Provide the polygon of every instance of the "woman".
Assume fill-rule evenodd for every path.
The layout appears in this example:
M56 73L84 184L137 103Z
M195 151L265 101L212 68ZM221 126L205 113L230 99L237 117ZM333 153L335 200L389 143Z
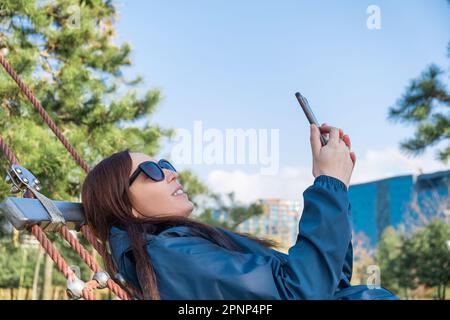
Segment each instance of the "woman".
M155 161L145 154L122 151L104 159L88 173L82 189L82 197L87 223L91 226L102 243L110 247L113 261L103 252L107 270L112 274L119 272L127 282L140 291L144 299L396 299L391 293L383 289L370 289L365 286L350 286L352 270L352 258L350 208L347 191L356 158L354 153L350 151L350 138L340 129L323 124L320 128L311 124L311 138L314 184L304 191L304 206L297 240L287 254L272 249L274 242L207 225L189 218L193 205L177 180L178 174L173 166L165 160ZM326 146L321 146L320 133L330 136Z

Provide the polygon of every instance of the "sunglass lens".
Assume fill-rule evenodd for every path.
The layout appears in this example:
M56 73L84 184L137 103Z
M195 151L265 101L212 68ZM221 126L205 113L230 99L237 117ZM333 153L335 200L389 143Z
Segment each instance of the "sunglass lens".
M176 172L176 169L174 167L169 161L163 159L159 161L159 164L161 168L162 168Z
M164 174L163 172L157 164L153 162L147 162L142 165L142 169L146 175L155 181L162 181L164 178Z

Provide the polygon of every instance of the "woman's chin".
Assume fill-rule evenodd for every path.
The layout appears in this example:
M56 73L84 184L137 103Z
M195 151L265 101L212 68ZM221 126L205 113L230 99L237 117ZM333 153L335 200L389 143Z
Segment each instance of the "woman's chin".
M193 212L194 208L194 204L190 201L188 200L187 208L186 212L186 216L188 216Z
M181 215L186 216L186 217L190 215L194 209L194 205L189 199L187 196L177 196L180 197L176 202L171 205L173 205L172 212L176 212Z

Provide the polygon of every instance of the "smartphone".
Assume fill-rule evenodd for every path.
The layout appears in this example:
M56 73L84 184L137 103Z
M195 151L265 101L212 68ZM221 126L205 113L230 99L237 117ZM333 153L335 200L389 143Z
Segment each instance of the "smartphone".
M320 126L306 98L303 96L298 92L295 95L306 116L307 119L310 124L314 124L319 128ZM320 138L322 146L325 146L328 142L328 137L323 134L321 134Z

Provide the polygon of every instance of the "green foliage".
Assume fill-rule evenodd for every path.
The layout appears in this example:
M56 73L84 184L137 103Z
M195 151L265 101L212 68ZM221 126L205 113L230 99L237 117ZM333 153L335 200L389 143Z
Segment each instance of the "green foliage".
M222 212L226 212L228 215L228 220L224 221L221 221L214 219L212 209L209 208L203 211L199 217L199 219L207 223L218 226L222 226L227 228L231 230L235 230L240 224L246 220L256 216L262 215L264 213L263 206L257 203L252 203L248 205L242 204L237 201L236 200L233 192L226 194L225 200L221 195L215 194L211 194L211 197L215 203L215 207Z
M179 179L190 198L198 208L200 212L196 218L197 219L205 223L215 226L219 226L234 230L244 221L252 217L263 214L263 209L262 205L256 203L252 203L248 205L238 203L235 199L234 193L229 193L224 197L218 194L214 193L190 171L182 171L180 174ZM229 219L224 222L214 218L212 206L213 207L223 212L228 213ZM200 196L207 203L206 207L200 205L199 200Z
M381 273L381 284L388 289L399 294L403 294L404 297L408 297L408 290L415 289L416 285L414 281L414 277L412 273L413 266L411 264L412 261L410 255L409 244L405 242L405 236L401 234L391 227L385 229L379 242L375 256L376 261L380 267Z
M398 294L402 294L407 298L409 289L414 289L421 285L430 288L437 288L436 298L445 300L446 294L444 289L450 285L450 250L446 242L450 239L450 226L441 220L435 219L429 223L423 228L417 231L408 237L395 231L393 228L387 228L383 234L378 246L376 256L376 260L380 267L383 287L384 286Z
M123 76L124 68L130 65L130 46L126 44L118 45L114 43L116 10L111 1L94 1L66 0L48 1L29 0L25 1L3 1L0 10L0 49L24 81L28 84L47 111L79 153L92 165L104 157L122 149L128 148L154 155L158 150L161 137L171 136L172 132L149 122L160 99L160 93L155 90L148 90L142 94L138 93L142 86L142 78L127 79ZM43 182L43 192L50 197L69 200L77 200L84 174L61 144L52 134L31 105L3 69L0 73L0 132L23 165L31 170ZM134 127L132 122L140 119L143 127ZM4 168L7 162L2 157L1 163ZM1 193L2 198L8 194Z
M48 236L56 247L60 253L64 258L69 267L71 267L75 272L79 272L79 276L82 280L86 281L90 280L91 275L91 271L86 264L70 246L67 242L60 237L53 234L48 234ZM66 280L56 267L54 265L54 270L52 278L52 284L58 286L66 286ZM82 237L78 237L79 242L92 254L92 248L86 240Z
M420 283L428 287L438 287L436 297L439 299L445 299L445 288L450 285L450 250L447 245L447 241L450 240L450 227L441 220L434 220L428 224L426 228L416 233L408 240L410 249L410 258L414 263L414 274Z
M206 196L210 194L210 191L207 186L196 177L192 172L187 170L184 170L179 173L179 179L178 177L179 182L183 185L183 188L189 196L189 197L194 204L198 206L198 197L204 195Z
M92 0L60 0L50 1L28 0L1 0L0 5L0 53L6 57L74 147L91 166L106 156L127 148L154 156L159 151L161 138L173 136L173 131L151 123L151 118L161 98L160 92L152 89L144 91L142 77L127 79L124 75L124 69L131 65L129 44L116 45L114 41L115 33L114 24L117 13L112 1ZM32 171L42 184L42 193L51 198L78 202L81 184L85 175L40 117L6 72L0 69L0 135L4 138L23 166ZM38 249L13 246L9 235L0 227L1 242L0 247L0 287L31 287ZM82 280L89 280L90 273L86 265L65 242L50 234L51 238L69 265L80 266ZM189 171L182 171L179 179L192 199L209 193L208 188ZM232 224L237 225L239 213L246 217L259 211L252 205L247 213L242 206L232 210ZM10 196L9 189L2 179L0 183L0 199ZM65 285L65 280L59 272L53 272L53 285ZM42 285L45 259L41 259L39 286ZM5 169L8 165L5 157L0 157L0 166ZM86 242L80 237L81 242L90 250ZM136 121L140 123L139 127L133 125ZM19 284L21 274L24 282Z
M93 0L89 1L69 0L44 1L34 0L8 0L0 2L0 51L9 61L23 80L32 90L43 106L78 152L91 165L114 152L128 148L153 155L158 151L161 138L171 136L172 131L150 123L150 118L160 100L160 92L151 89L142 93L142 78L126 79L123 74L125 67L131 65L129 44L118 45L114 43L116 10L111 1ZM40 117L3 68L0 72L0 134L7 142L23 166L31 170L42 183L42 192L50 198L78 201L81 183L85 175ZM22 269L23 287L30 287L36 262L37 248L16 247L1 228L0 287L18 287ZM55 244L68 264L80 267L82 279L89 280L90 273L86 265L65 242L50 234ZM53 284L65 286L65 279L57 272L53 272ZM2 181L0 185L0 200L10 195L8 186ZM5 156L0 158L0 164L3 169L8 166ZM43 266L41 266L39 286L42 284ZM137 119L142 125L138 127L132 125ZM79 239L89 250L86 241Z
M407 153L412 154L420 154L424 152L426 148L434 145L442 141L449 141L450 137L450 114L449 110L450 104L450 92L442 78L443 78L446 72L436 65L432 64L416 79L412 80L401 98L397 101L396 105L389 108L388 120L399 121L415 125L416 129L414 137L407 139L400 144L400 148ZM450 157L450 143L437 152L437 158L446 164ZM448 48L448 55L450 59L450 42Z
M38 248L30 248L13 245L10 239L0 239L0 265L2 269L0 273L0 288L18 288L19 286L25 288L31 288L33 279L34 269L38 252ZM22 283L19 282L22 275Z

